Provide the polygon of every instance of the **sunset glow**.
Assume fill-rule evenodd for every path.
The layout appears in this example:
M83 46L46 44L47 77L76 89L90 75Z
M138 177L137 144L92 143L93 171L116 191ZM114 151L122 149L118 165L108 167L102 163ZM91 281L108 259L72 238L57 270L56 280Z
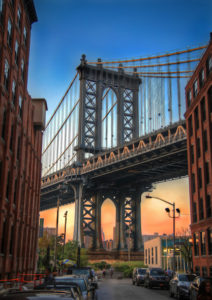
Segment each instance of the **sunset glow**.
M156 185L154 190L148 195L159 197L170 202L175 202L176 208L180 208L181 212L180 218L176 219L176 232L180 232L184 228L188 228L190 223L189 193L188 178L182 178L184 179L175 180L161 183ZM141 224L142 234L152 234L157 231L160 234L166 233L167 234L171 234L173 229L172 226L173 222L171 218L170 219L164 209L168 206L166 204L155 199L146 199L145 196L148 193L143 193L141 200ZM111 200L106 199L102 206L102 228L105 234L105 239L113 239L113 228L115 225L115 207ZM65 218L63 217L66 210L68 211L67 224L67 239L73 239L74 221L74 214L75 204L65 205L60 207L59 220L59 234L64 232L64 224ZM56 227L56 208L40 212L40 217L44 219L44 227Z

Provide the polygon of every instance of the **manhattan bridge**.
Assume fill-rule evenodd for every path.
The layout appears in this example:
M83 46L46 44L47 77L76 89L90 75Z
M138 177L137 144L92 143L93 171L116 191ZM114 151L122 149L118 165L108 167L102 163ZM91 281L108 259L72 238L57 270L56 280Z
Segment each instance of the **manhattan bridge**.
M74 238L83 248L85 236L89 236L91 241L91 249L96 250L102 249L101 220L101 208L104 201L109 198L114 204L116 209L115 234L115 248L116 252L126 250L128 236L132 239L131 251L138 251L142 249L141 221L141 194L150 191L154 183L181 177L187 175L187 153L186 130L184 117L185 109L185 86L195 69L201 57L206 46L193 48L151 56L124 60L104 61L100 59L96 61L89 61L83 54L75 75L68 88L48 122L43 135L42 166L41 197L41 210L47 209L75 202Z

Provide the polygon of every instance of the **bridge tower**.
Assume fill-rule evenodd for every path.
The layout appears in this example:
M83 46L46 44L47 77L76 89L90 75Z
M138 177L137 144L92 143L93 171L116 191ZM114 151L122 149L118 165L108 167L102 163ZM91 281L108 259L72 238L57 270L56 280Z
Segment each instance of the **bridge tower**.
M78 146L74 149L77 151L77 160L76 165L80 166L86 157L86 153L93 155L104 151L102 143L102 102L104 91L109 88L115 93L117 101L116 132L117 130L117 146L121 147L126 143L139 136L138 96L139 86L142 80L136 75L132 75L126 74L122 69L114 70L103 68L102 63L95 66L87 64L85 55L82 55L81 62L77 69L79 74L80 84L80 88ZM86 179L82 176L81 180L71 184L75 193L75 218L74 239L78 241L82 247L84 244L84 236L89 235L92 239L92 249L103 249L101 233L101 207L105 199L108 198L114 202L116 209L116 250L127 250L127 242L130 237L131 243L131 249L136 250L141 249L140 210L140 205L141 193L139 192L133 194L128 191L123 192L122 188L115 186L111 192L111 187L102 186L89 188L85 183ZM97 62L102 62L99 58Z
M117 134L117 146L121 146L125 143L139 136L138 97L139 86L142 80L136 75L125 74L122 68L117 71L103 68L102 64L97 64L97 66L89 65L87 64L85 55L82 55L81 62L77 69L79 73L80 85L80 95L78 145L76 148L77 152L77 161L82 162L85 157L85 153L96 153L101 152L102 148L102 103L103 93L105 89L110 88L115 94L117 98L117 122L116 126ZM98 59L98 63L102 60Z

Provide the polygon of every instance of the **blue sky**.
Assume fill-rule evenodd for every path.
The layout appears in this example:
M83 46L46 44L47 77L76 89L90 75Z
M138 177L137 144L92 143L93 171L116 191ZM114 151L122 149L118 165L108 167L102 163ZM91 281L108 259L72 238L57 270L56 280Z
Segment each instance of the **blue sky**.
M84 52L89 60L96 60L99 56L103 59L112 59L129 58L181 49L191 46L203 45L209 41L209 33L212 29L212 20L211 16L212 6L211 0L137 0L34 0L39 22L32 24L28 90L32 97L45 97L49 108L47 120L65 92L75 73L76 68L80 61L81 56Z

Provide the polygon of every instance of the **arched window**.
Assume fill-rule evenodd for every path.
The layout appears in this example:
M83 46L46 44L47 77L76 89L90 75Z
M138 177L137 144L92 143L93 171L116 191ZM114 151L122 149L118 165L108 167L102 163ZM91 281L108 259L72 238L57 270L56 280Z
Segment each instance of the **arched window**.
M108 88L109 89L105 89L103 94L102 101L102 147L105 148L111 148L117 146L117 98L115 93L112 89Z

